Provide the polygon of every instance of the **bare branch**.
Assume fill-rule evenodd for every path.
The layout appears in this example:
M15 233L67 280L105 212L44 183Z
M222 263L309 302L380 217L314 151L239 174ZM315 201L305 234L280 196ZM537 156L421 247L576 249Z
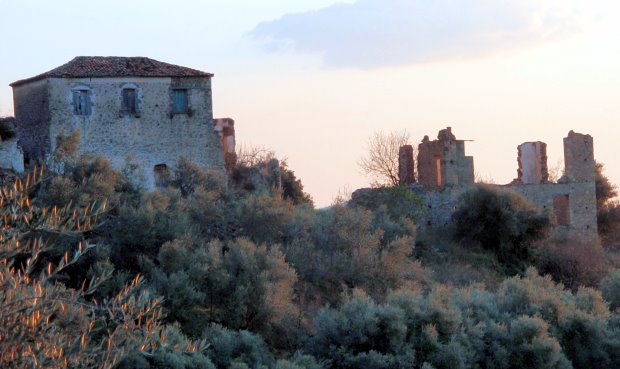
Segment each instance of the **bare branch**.
M381 131L375 133L368 139L366 147L366 155L362 157L358 163L362 173L373 179L373 186L395 186L399 184L398 165L399 147L409 144L410 136L406 130L401 131L393 131L386 133Z

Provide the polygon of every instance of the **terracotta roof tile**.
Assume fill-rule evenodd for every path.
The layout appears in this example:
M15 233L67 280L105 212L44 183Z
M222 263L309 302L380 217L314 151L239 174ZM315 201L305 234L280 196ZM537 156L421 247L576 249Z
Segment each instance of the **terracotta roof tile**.
M212 77L213 74L193 69L166 63L145 57L113 57L91 56L79 56L61 66L36 76L11 83L10 86L15 87L30 82L50 77L63 78L106 77Z

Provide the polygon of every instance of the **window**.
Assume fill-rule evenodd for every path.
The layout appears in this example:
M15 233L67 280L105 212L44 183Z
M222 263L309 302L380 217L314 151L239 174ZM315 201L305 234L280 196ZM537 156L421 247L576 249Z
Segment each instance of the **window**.
M77 115L81 115L83 116L90 115L91 111L90 96L89 90L85 89L78 90L74 90L73 95L74 113Z
M174 89L172 94L173 104L173 113L178 114L184 114L188 112L188 93L186 89Z
M435 171L436 179L435 177L437 187L442 187L443 185L442 168L441 161L441 157L436 155L435 160Z
M122 111L127 114L137 114L137 101L136 89L132 88L126 88L122 90Z
M163 188L167 186L170 180L170 174L167 165L162 163L163 164L158 164L154 166L154 176L155 186L158 188Z

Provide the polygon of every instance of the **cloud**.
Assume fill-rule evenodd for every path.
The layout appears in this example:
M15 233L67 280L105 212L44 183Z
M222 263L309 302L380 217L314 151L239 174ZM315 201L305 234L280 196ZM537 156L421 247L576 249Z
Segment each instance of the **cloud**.
M329 67L353 67L368 68L462 58L476 57L501 50L535 44L575 33L579 29L576 14L565 7L550 8L547 0L360 0L347 4L335 4L319 10L284 15L279 19L258 24L248 35L259 42L270 52L288 50L321 54L325 65Z

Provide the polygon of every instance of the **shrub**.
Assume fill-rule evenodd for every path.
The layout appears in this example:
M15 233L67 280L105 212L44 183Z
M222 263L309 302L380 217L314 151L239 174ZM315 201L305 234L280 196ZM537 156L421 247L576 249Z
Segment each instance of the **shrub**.
M227 186L225 177L222 172L214 171L210 171L206 170L196 163L182 157L176 165L172 182L172 186L179 189L184 197L186 197L190 195L199 188L203 188L207 190L215 190L221 192L225 190Z
M326 309L319 314L314 323L316 332L306 345L306 351L327 362L329 368L409 368L414 367L415 359L413 351L406 348L407 328L402 310L391 306L376 305L372 300L360 292L356 292L353 297L342 305L338 310Z
M620 270L615 269L610 272L610 274L601 281L600 285L600 289L604 298L609 304L610 310L617 310L620 306Z
M486 185L479 185L473 189L463 194L459 201L458 206L453 216L455 239L462 241L473 241L478 243L484 248L493 251L501 262L517 265L521 262L529 259L530 254L529 249L533 242L543 238L550 225L548 215L537 211L535 207L516 193L497 189Z
M283 199L277 191L272 193L252 194L244 198L240 202L239 225L241 234L258 243L272 243L272 244L285 242L289 239L296 236L287 231L287 225L293 222L296 212L295 206L290 202Z
M620 249L620 202L616 201L609 201L598 207L597 219L599 235L600 235L602 243L606 248Z
M557 281L574 290L581 286L597 286L605 274L606 267L604 251L600 245L593 243L585 243L575 239L555 239L541 245L536 251L536 264L542 273L549 274Z
M421 214L422 210L422 201L420 197L408 188L403 186L395 186L393 187L379 187L375 188L358 190L353 193L350 201L352 205L359 206L371 210L376 211L381 208L392 220L397 220L403 217L408 218L413 220L417 220Z
M17 136L16 135L15 118L9 117L0 117L0 140L8 140L13 138Z
M296 281L295 271L287 265L282 254L276 247L258 246L244 238L233 241L225 242L214 241L208 244L195 244L187 240L177 240L165 243L161 248L156 260L142 258L141 263L154 288L165 298L164 303L168 310L170 319L181 323L183 331L197 338L209 323L219 323L231 329L246 329L261 333L273 343L279 342L283 345L291 345L285 341L296 338L287 336L295 327L287 327L289 316L295 316L297 312L293 302L293 286ZM272 335L276 331L280 333L279 337Z
M142 195L140 203L136 205L126 204L120 206L118 216L112 219L106 228L105 241L110 244L111 258L117 268L134 272L139 272L139 265L138 261L140 257L155 258L159 252L160 247L166 242L179 238L191 233L192 226L188 212L186 200L181 197L180 192L171 189L163 192L146 193Z
M384 232L373 225L373 212L364 209L337 205L327 210L318 212L306 238L299 238L286 246L285 251L288 260L297 270L301 279L313 286L305 290L312 294L301 299L305 301L317 300L320 305L326 302L337 304L343 292L349 292L354 289L361 289L378 300L383 300L389 290L401 288L418 288L426 284L429 279L428 272L423 269L420 264L415 262L412 256L415 239L415 226L403 227L402 234L389 241L384 241Z
M294 172L290 169L285 161L281 161L280 166L282 186L282 197L296 205L303 204L307 204L313 207L313 201L311 195L305 192L301 180L296 177Z
M0 192L0 217L4 220L0 232L0 325L0 366L11 368L40 367L53 368L77 367L98 368L112 368L127 353L136 352L149 356L164 345L167 335L159 322L162 312L158 300L149 298L148 293L143 290L143 278L137 277L117 294L94 304L87 299L101 281L98 276L86 282L80 290L74 290L57 283L59 275L69 266L75 263L87 251L92 249L85 237L86 232L91 231L97 220L106 209L93 206L81 208L69 205L49 210L36 205L27 197L38 182L39 173L32 173L24 183L18 180L12 188L3 188ZM80 248L70 255L68 251L62 256L42 265L43 255L63 237L50 238L49 235L66 235L81 239ZM203 345L195 345L183 339L178 342L188 353L204 349Z

